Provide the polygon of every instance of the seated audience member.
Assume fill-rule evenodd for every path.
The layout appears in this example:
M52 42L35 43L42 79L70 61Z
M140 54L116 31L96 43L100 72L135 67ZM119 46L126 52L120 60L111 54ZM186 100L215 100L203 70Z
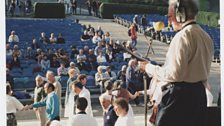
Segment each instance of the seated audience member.
M99 97L99 100L102 107L103 111L104 115L103 113L104 126L114 126L115 123L118 117L115 112L114 109L113 105L112 104L112 100L111 102L112 96L110 95L105 93L103 94Z
M111 39L110 33L108 32L107 31L104 37L104 41L107 43L109 43Z
M104 48L102 46L102 42L98 42L96 47L95 48L94 53L97 57L99 54L99 52L103 52L104 55Z
M87 62L90 62L91 59L92 62L96 62L96 55L94 55L94 50L93 49L89 49L89 52L87 56Z
M83 55L84 53L87 57L89 53L89 48L86 44L83 49Z
M37 56L36 57L38 65L39 64L41 64L41 60L42 60L45 54L45 52L41 50L40 53L39 52Z
M87 31L85 30L83 35L81 37L81 41L86 41L90 40L91 37L89 36Z
M54 35L54 33L51 33L50 36L49 40L51 44L52 43L53 44L57 42L57 39Z
M31 46L33 50L40 48L40 46L35 38L34 39L33 37Z
M111 67L109 65L106 69L105 75L108 79L109 77L109 80L113 81L112 82L116 80L117 76L116 78L116 73L112 71L111 72Z
M134 126L134 116L130 114L128 114L129 109L129 105L130 106L126 100L127 99L121 98L119 98L115 100L113 106L114 104L114 109L116 114L118 117L117 122L116 120L115 126Z
M18 46L19 45L14 45L12 53L12 55L19 57L23 56L22 55L22 53Z
M56 55L53 49L49 48L48 50L47 48L47 53L46 54L48 58L50 61L51 62L54 56L55 58L56 56Z
M129 61L131 59L131 55L128 53L124 52L123 55L124 61ZM131 41L127 41L126 45L125 45L127 49L131 50L132 52L132 42Z
M14 42L19 42L19 39L18 34L17 36L15 31L11 31L11 33L8 39L8 42L11 42L9 43Z
M70 69L75 69L76 76L78 76L80 73L80 71L78 67L75 66L77 65L73 62L70 62L70 64L68 68L68 72Z
M10 63L10 67L12 68L16 67L14 68L21 68L20 60L18 56L17 55L13 55L12 58L12 59Z
M50 62L50 67L53 68L57 68L61 65L60 64L56 56L54 56Z
M87 67L85 62L82 61L84 60L78 59L77 66L80 71L85 70L87 70Z
M60 66L57 70L58 77L59 76L67 76L68 74L68 70L65 66L65 63L62 62L61 61Z
M100 64L108 62L107 61L105 57L101 51L97 57L97 63Z
M103 67L102 66L98 66L97 70L97 74L96 72L95 77L96 85L99 85L100 87L101 95L104 91L104 86L105 88L104 83L104 82L110 79L111 78L107 78L105 75L105 73L103 73Z
M41 61L41 66L43 71L45 71L49 69L50 67L50 61L47 56L48 55L44 55L42 60Z
M93 38L92 37L92 42L93 44L97 44L97 43L102 41L101 36L100 38L100 33L96 32Z
M23 55L25 59L35 59L35 54L31 47L27 47L27 50L25 51Z
M112 51L113 50L107 50L105 56L105 57L108 63L109 62L110 63L114 61L115 60L115 56Z
M92 24L89 24L87 30L88 31L90 31L92 29L94 31L96 30L90 25Z
M42 32L41 35L41 37L39 39L40 42L44 44L48 44L50 42L48 38L45 33L46 32Z
M87 114L86 109L89 107L87 107L89 103L88 102L86 98L85 97L81 97L77 99L77 103L76 107L79 112L75 115L72 118L70 124L72 126L98 126L97 122L95 118Z
M126 74L127 66L125 65L123 65L121 69L117 74L117 80L121 80L124 84L126 81Z
M88 34L92 40L93 36L94 38L95 33L94 28L90 28L92 29L88 30Z
M13 51L12 50L10 47L10 44L6 44L6 56L12 56Z
M70 54L70 59L75 59L75 56L76 58L79 53L78 48L77 50L76 46L72 45L74 46L71 46L71 50L72 50Z
M101 30L101 26L98 26L98 29L96 31L100 37L103 37L101 36L105 34L104 33L102 29Z
M10 70L9 68L6 68L6 82L10 85L12 90L14 89L14 77L11 75Z
M57 39L57 44L64 44L65 42L65 40L62 34L63 33L59 33Z
M77 61L78 63L81 59L84 63L86 60L87 59L85 53L84 55L84 51L85 50L81 49L80 48L79 53L77 56Z
M104 50L105 52L110 51L114 52L113 51L113 47L111 47L109 43L106 43L105 46Z
M59 60L63 62L64 62L66 67L69 65L69 57L67 53L64 49L61 48L57 50L56 55Z
M87 64L86 64L88 72L89 71L96 71L98 66L97 62L95 61L91 58L89 58Z

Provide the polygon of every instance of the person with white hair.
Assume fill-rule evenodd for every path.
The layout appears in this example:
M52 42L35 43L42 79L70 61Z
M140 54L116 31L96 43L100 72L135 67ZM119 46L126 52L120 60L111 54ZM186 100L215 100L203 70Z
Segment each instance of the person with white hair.
M81 39L80 37L81 41L86 41L90 40L91 37L88 35L88 31L86 29L83 34L82 36L81 34Z
M205 86L209 76L211 66L213 51L213 42L211 38L196 22L195 18L197 14L199 9L197 0L170 0L168 12L169 22L173 27L175 31L178 31L172 40L167 53L165 62L162 67L154 65L149 62L139 62L140 69L150 75L155 79L160 82L165 82L162 86L161 91L163 95L159 105L159 110L156 117L155 124L157 126L205 126L206 121L206 117L207 103Z
M36 86L34 90L34 103L44 101L44 100L47 95L44 90L44 78L42 76L38 75L37 75L35 79L36 83ZM40 121L40 126L45 126L46 120L46 115L45 113L46 107L41 107L37 108L34 108L34 110L36 114L37 119Z
M131 55L129 53L125 52L124 51L123 56L124 61L129 61L131 57ZM132 42L128 40L125 45L126 48L132 51L133 47L132 49Z
M63 125L59 122L61 121L55 120L51 122L50 126L61 126Z
M116 122L118 117L115 112L114 109L114 107L113 107L111 99L112 99L112 96L106 93L105 93L101 95L100 94L99 100L101 105L103 109L103 114L104 126L114 126L115 122Z
M75 69L71 69L68 71L69 79L67 81L67 85L66 89L65 100L64 105L65 103L64 116L64 117L68 117L70 121L71 117L74 115L74 103L75 105L74 98L75 94L72 90L71 86L72 82L76 80L77 78L76 70Z
M105 74L103 72L103 66L98 66L97 70L97 74L96 72L95 77L96 85L99 85L100 87L101 95L104 91L104 82L110 79L111 78L106 78Z
M138 24L139 23L138 20L138 15L136 15L138 14L134 15L133 19L133 23Z
M11 32L11 33L8 39L8 42L11 42L9 43L14 42L19 42L19 38L17 34L16 36L16 32L14 30L12 31Z
M102 35L104 35L104 32L101 27L102 26L98 26L98 30L97 28L96 32L96 34L97 32L102 39Z
M54 72L48 70L46 74L47 81L48 83L52 83L55 87L55 90L54 90L57 95L59 98L59 104L61 107L61 97L62 87L59 81L58 82L55 78Z
M139 82L138 76L136 75L137 61L136 59L131 59L128 64L128 66L126 72L126 87L125 87L131 94L135 94L137 91L137 85L141 84ZM134 100L136 105L140 105L140 101L139 101L138 97L134 97L136 98Z

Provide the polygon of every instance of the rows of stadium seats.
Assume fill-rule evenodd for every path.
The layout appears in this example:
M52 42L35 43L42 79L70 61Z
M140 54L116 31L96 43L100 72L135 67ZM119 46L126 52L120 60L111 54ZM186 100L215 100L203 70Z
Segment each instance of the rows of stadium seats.
M208 26L204 25L202 25L200 24L203 29L210 35L213 40L214 44L214 60L220 60L220 29L218 28ZM168 24L168 20L167 16L157 15L159 14L154 14L152 15L147 15L148 26L150 27L152 26L152 22L163 21L166 27ZM132 23L134 15L135 14L117 14L115 15L114 16L115 20L120 20L117 22L120 22ZM160 33L164 36L166 36L170 37L175 35L175 32L171 31L163 31ZM139 22L140 20L142 15L137 16L139 17ZM129 25L124 25L127 26L131 26ZM119 23L121 24L123 23Z
M96 45L93 44L91 40L86 42L81 42L80 37L83 31L81 24L76 24L73 20L65 19L47 19L49 20L37 19L32 20L26 19L6 19L6 39L10 34L11 30L15 30L17 35L19 36L20 42L18 43L10 43L10 47L13 48L14 45L18 45L22 52L26 50L31 45L33 36L38 40L41 32L45 32L48 38L51 32L55 33L55 38L58 33L62 33L66 41L65 44L52 44L42 45L41 48L45 51L48 49L56 49L63 48L66 52L71 53L71 46L74 45L79 49L83 48L86 44L90 48L95 48ZM27 95L22 95L25 90L33 91L35 84L35 77L38 75L46 76L43 71L35 71L34 69L38 68L39 64L34 60L27 60L22 57L20 58L21 68L13 68L10 72L14 79L14 89L20 92L21 97ZM87 88L90 88L90 92L94 93L95 90L91 90L99 87L95 85L95 73L98 71L87 71L83 70L79 72L87 75ZM100 65L108 66L108 65L112 66L112 70L117 73L121 68L123 64L127 65L127 62L123 61L123 54L119 54L115 57L119 59L114 62L110 63L104 63ZM55 78L61 82L63 89L64 93L67 84L68 76L63 76ZM57 68L48 68L56 74L57 74ZM6 57L7 61L12 57ZM75 62L75 59L70 60ZM95 93L100 93L99 91Z
M40 32L45 32L48 37L52 31L57 37L58 33L62 33L63 35L66 39L66 41L75 42L73 41L77 41L81 40L79 39L82 33L81 32L82 28L80 24L75 23L73 20L63 19L46 19L48 20L41 19L43 20L37 19L28 20L26 19L7 19L6 22L7 29L6 30L6 35L9 36L11 31L11 30L15 30L16 32L19 36L21 42L30 42L34 36L37 40L40 36Z

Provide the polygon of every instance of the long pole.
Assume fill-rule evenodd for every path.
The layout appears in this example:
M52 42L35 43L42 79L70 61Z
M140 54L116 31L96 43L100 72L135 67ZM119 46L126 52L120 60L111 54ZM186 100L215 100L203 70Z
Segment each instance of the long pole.
M147 76L145 72L143 76L144 84L144 103L145 117L145 126L147 126L147 83L146 76Z

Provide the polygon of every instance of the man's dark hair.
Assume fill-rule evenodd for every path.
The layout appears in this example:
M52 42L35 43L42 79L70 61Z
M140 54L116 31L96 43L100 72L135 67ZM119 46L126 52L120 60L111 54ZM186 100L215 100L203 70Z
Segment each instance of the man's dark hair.
M82 111L85 111L86 107L87 107L88 103L86 99L87 98L82 97L80 98L78 98L77 101L77 108Z
M86 79L86 75L84 74L80 74L78 77L78 81L80 81L84 79L85 77Z
M119 97L121 98L117 98L114 102L115 105L117 105L121 106L122 109L125 109L126 112L128 112L129 108L127 100L125 98Z
M55 90L55 86L51 83L48 83L48 89L51 88L53 92Z
M71 83L76 87L81 88L79 89L83 89L83 86L79 80L76 80Z
M105 85L105 89L108 90L112 90L113 86L113 83L109 80L108 80L103 84Z
M6 94L9 94L11 91L11 87L8 83L6 86Z

